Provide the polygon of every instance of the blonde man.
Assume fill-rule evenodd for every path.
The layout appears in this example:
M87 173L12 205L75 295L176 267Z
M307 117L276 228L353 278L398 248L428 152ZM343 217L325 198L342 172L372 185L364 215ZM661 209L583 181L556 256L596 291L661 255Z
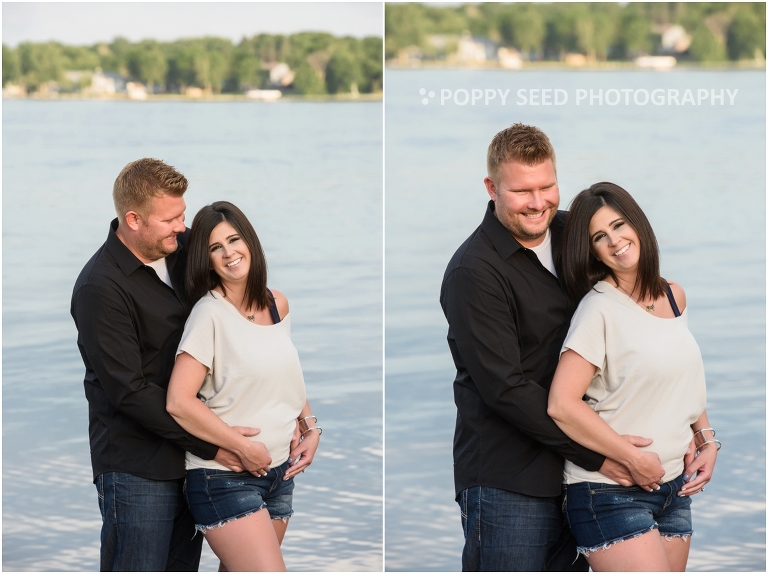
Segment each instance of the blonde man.
M454 254L445 272L440 300L449 325L448 342L457 370L453 389L458 412L454 441L454 472L456 499L460 506L465 538L462 565L465 571L587 571L583 558L576 559L576 545L563 520L560 498L564 457L587 469L601 472L624 484L631 484L629 472L620 465L570 440L547 415L548 391L573 310L558 281L555 265L567 213L558 210L559 197L554 150L547 136L536 127L516 124L496 134L488 149L485 185L490 200L482 223ZM633 444L644 446L651 442L633 436Z
M176 351L189 310L183 284L187 230L184 223L186 177L160 160L145 158L127 164L114 183L113 198L118 217L111 223L107 239L82 270L74 287L70 310L78 331L78 346L86 368L84 384L89 407L89 429L92 466L103 522L101 537L101 571L198 571L202 536L195 536L195 525L182 496L185 450L205 459L215 459L235 470L243 470L238 458L185 432L165 410L166 391ZM255 434L251 429L240 429L245 434Z

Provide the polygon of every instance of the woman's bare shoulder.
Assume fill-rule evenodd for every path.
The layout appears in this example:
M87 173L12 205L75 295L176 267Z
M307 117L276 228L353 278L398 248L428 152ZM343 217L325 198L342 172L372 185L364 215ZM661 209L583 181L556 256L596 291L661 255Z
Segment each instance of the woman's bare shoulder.
M279 315L281 320L285 318L289 311L289 304L287 299L285 295L281 292L275 289L271 289Z

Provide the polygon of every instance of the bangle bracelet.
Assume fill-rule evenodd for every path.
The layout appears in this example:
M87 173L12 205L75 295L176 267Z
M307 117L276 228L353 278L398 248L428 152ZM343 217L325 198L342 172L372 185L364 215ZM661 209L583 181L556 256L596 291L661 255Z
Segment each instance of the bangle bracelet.
M302 433L301 434L302 437L307 433L312 430L317 430L320 436L322 434L323 430L321 427L317 426L311 426L313 427L309 427Z
M716 435L716 430L710 427L709 427L707 428L703 428L696 431L695 430L693 434L702 433L702 438L705 438L703 434L703 431L710 431L712 432L712 436L713 440Z
M304 433L309 427L309 423L307 422L310 418L314 420L314 424L317 425L317 419L315 416L311 415L300 419L298 419L298 424L300 431L304 428Z
M701 447L702 447L706 444L713 443L717 445L717 450L719 451L720 450L722 445L720 441L715 439L705 440L697 449L697 452L701 452Z

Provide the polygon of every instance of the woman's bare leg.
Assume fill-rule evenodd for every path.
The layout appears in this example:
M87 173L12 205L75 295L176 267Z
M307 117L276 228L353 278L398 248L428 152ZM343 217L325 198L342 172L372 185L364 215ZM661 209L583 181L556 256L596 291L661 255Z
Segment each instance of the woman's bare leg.
M689 553L691 540L690 536L684 540L682 537L672 537L668 538L661 536L662 543L668 558L670 567L670 571L677 572L681 572L685 571Z
M284 520L278 519L273 519L272 522L279 544L281 545L288 526L288 519Z
M592 570L596 572L607 571L632 571L636 572L645 571L670 571L670 565L662 539L657 530L653 530L638 537L617 543L607 549L592 552L587 559Z
M205 532L205 536L210 546L221 562L221 566L230 572L241 571L286 571L278 538L267 509L263 509L246 517L231 521L220 528L213 528Z
M281 545L288 526L288 518L285 521L277 519L278 520L271 520L279 543ZM220 572L227 572L226 568L222 562L220 562L218 570Z

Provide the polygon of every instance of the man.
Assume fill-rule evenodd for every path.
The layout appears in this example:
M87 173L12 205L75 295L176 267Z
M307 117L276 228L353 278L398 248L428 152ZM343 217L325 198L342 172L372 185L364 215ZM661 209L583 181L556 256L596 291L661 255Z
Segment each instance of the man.
M563 457L588 470L600 471L623 484L631 484L626 468L571 441L547 415L547 395L573 310L557 279L555 266L566 213L558 211L559 199L554 150L547 136L535 127L517 124L498 133L489 146L487 160L488 175L484 181L490 200L482 225L457 249L446 270L441 291L441 304L449 324L448 341L457 371L453 390L458 411L454 441L454 479L466 540L461 562L465 571L587 571L586 560L577 556L575 542L564 524L561 508ZM632 443L644 447L651 442L633 437Z
M185 449L204 459L214 459L237 471L255 466L239 457L187 434L166 411L166 391L184 324L189 313L183 283L188 231L184 224L186 177L160 160L144 158L127 164L114 183L113 198L118 217L111 224L107 240L85 266L75 283L70 310L78 330L78 346L86 368L84 384L89 406L89 430L92 465L103 522L101 537L101 571L197 571L203 536L195 536L195 525L183 499ZM256 430L240 428L245 436L256 435Z

